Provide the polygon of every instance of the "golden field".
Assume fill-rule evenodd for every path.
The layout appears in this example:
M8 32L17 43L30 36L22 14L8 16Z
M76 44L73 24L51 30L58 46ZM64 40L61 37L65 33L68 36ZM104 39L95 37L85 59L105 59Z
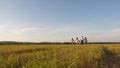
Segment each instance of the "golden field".
M52 44L46 45L40 44L38 45L1 45L0 48L0 68L120 68L120 44L86 44L82 45L78 44Z

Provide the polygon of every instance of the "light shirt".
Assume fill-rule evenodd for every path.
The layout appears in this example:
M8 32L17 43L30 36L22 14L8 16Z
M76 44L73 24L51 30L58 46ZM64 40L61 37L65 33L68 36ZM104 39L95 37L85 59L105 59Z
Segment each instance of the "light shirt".
M83 36L82 38L81 36L81 40L84 40Z

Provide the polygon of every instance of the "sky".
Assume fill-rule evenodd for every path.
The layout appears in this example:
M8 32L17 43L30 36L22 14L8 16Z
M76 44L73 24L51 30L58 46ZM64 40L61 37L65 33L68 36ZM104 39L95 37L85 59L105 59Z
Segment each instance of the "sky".
M88 38L88 41L93 42L119 42L120 40L120 1L118 0L0 0L0 41L18 41L37 42L67 42L71 41L71 38L74 38L83 36Z

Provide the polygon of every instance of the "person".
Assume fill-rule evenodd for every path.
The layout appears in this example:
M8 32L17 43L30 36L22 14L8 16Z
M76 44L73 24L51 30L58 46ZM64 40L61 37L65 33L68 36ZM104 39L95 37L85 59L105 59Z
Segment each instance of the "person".
M75 42L73 38L72 37L71 41L73 45L74 43Z
M83 46L83 44L84 39L82 35L81 37L81 43Z
M79 42L79 40L77 36L76 38L76 44L80 43Z
M81 40L78 40L78 44L82 43L81 42Z
M85 37L84 40L85 43L89 42L87 41L87 37Z

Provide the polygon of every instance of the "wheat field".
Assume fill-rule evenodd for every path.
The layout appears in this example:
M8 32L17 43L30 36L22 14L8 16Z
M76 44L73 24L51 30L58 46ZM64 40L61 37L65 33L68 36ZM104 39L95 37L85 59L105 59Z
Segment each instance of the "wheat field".
M45 45L41 44L39 45L1 45L0 48L0 68L120 68L120 44L86 44L82 45L78 44L55 44Z

